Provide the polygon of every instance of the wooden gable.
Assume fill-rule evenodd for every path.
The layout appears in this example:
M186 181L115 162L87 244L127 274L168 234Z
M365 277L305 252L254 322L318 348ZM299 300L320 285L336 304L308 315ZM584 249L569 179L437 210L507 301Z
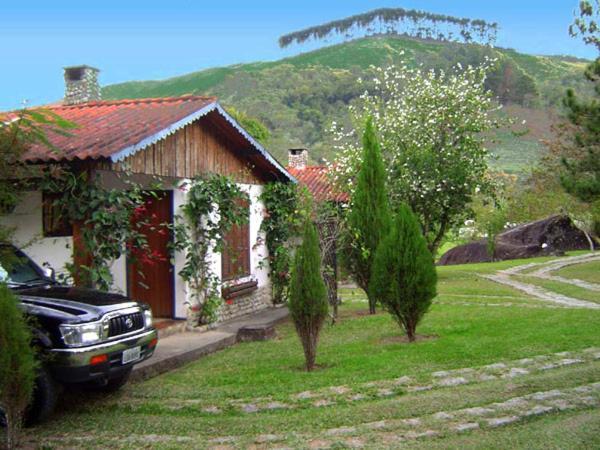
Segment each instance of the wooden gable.
M118 171L128 170L134 173L179 178L190 178L203 173L211 172L231 176L236 182L252 184L263 184L277 179L277 175L269 171L262 158L251 149L249 143L216 113L210 113L157 142L117 163L113 163L111 169Z

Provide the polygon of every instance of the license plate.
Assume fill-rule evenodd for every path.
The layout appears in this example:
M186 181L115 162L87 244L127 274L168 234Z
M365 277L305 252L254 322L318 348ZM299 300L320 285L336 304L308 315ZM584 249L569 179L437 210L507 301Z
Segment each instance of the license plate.
M125 364L139 360L141 357L141 347L137 346L139 347L136 347L124 350L122 356L122 364Z

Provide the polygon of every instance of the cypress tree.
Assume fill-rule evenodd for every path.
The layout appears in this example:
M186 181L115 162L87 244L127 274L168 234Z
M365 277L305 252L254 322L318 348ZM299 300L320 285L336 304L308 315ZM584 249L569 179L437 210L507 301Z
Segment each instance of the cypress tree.
M303 230L302 243L296 251L292 272L289 295L289 306L296 330L303 346L306 363L306 370L310 371L314 368L319 335L328 312L328 303L326 286L321 276L321 261L318 236L314 226L307 217Z
M24 413L32 395L35 377L35 364L34 352L31 346L31 332L17 304L17 300L4 283L0 283L0 414L3 412L6 423L6 445L9 449L17 447L18 433L21 427Z
M390 233L381 241L375 257L371 285L371 295L379 300L385 308L405 331L410 342L414 342L416 335L416 327L429 308L432 300L436 295L437 276L433 258L427 246L427 242L423 236L417 218L407 205L402 204L391 227Z
M374 255L381 239L387 234L390 223L390 217L387 194L385 186L386 174L379 143L376 136L372 118L368 117L363 138L363 159L357 178L357 185L351 199L351 205L347 223L346 250L346 264L358 284L367 294L369 302L369 310L371 314L375 314L376 299L369 294L369 283Z

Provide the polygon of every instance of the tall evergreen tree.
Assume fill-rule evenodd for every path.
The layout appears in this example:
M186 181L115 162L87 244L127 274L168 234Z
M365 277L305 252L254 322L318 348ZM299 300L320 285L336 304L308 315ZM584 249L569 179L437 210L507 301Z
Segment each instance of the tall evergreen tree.
M302 235L302 243L296 251L289 291L289 309L304 350L306 363L306 370L310 371L314 368L319 335L328 312L328 302L326 286L321 276L321 259L318 236L315 227L307 216Z
M416 339L416 327L429 308L432 300L436 295L437 275L433 259L419 225L418 219L407 205L402 204L392 225L390 232L380 243L374 261L370 291L371 295L379 300L383 306L406 332L410 343Z
M31 332L18 305L17 299L4 283L0 283L0 414L4 414L6 425L6 447L10 449L17 447L19 431L21 427L24 413L33 393L35 376L35 363L34 351L31 346Z
M563 168L560 178L561 184L566 191L581 201L589 204L592 215L592 228L594 233L600 236L600 58L596 58L587 68L585 72L586 79L593 84L594 92L594 98L581 100L572 90L568 90L564 102L567 112L568 119L574 130L570 140L563 150L563 154L576 156L574 157L563 156L562 160ZM579 4L579 11L569 29L571 36L580 36L586 44L594 46L600 52L600 1L581 0Z
M365 131L363 137L363 157L361 166L357 176L357 185L351 199L350 210L347 221L347 232L345 238L346 264L360 287L367 292L370 313L375 314L376 299L369 294L369 283L374 255L380 241L388 232L390 223L389 207L385 184L386 174L380 148L371 116L366 121Z

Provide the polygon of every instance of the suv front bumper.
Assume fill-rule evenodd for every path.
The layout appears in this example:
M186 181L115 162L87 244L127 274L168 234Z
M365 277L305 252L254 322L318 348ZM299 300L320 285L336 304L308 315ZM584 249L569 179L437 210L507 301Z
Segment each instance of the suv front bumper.
M152 356L156 346L157 332L154 328L138 334L121 339L82 348L52 349L49 365L54 376L57 380L66 383L79 383L101 379L110 379L115 378L130 370L136 364ZM126 364L122 363L123 350L140 347L140 359ZM98 364L90 365L92 358L101 356L107 354L107 361Z

